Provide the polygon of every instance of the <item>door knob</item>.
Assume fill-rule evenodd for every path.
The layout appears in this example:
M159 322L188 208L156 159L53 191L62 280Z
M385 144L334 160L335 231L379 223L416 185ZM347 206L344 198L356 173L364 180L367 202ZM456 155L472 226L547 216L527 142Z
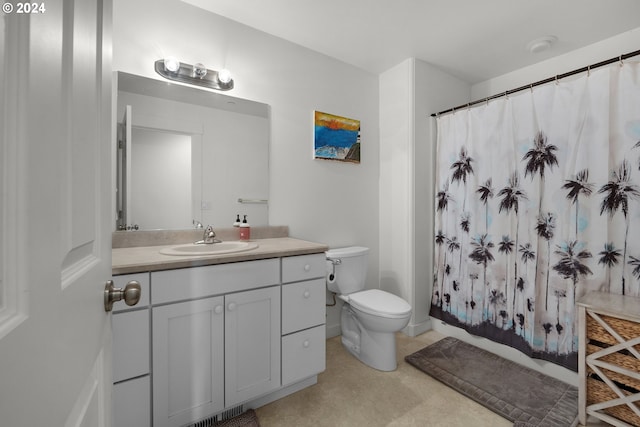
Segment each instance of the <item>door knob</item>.
M105 311L109 313L112 309L113 303L119 301L123 300L127 305L132 306L138 303L141 295L141 287L138 281L131 281L123 288L115 288L113 281L110 280L106 282L104 294L104 303Z

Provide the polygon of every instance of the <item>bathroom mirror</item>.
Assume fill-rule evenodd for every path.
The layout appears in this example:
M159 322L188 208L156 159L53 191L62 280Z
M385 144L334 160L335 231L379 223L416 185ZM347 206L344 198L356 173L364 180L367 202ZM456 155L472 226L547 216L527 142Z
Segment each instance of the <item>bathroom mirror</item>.
M246 216L251 225L268 225L269 172L268 168L270 124L268 105L213 92L125 73L117 72L117 110L118 128L116 146L116 213L115 230L182 229L210 225L222 228L231 227L237 215Z

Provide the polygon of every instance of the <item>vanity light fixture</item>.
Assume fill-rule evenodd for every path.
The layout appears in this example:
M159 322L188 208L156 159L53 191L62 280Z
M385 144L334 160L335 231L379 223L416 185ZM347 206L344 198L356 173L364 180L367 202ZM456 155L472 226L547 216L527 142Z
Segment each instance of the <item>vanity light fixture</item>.
M202 86L213 89L224 91L231 90L234 86L234 82L229 71L225 69L218 71L207 69L203 64L199 63L192 65L180 62L174 58L166 58L155 61L155 71L166 79L177 81L184 83Z

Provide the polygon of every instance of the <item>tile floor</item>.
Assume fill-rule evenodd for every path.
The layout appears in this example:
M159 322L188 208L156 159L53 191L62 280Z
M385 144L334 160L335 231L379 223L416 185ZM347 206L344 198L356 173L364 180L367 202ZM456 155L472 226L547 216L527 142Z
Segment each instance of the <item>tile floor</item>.
M322 427L433 426L509 427L511 423L425 374L421 374L413 367L404 361L404 357L442 338L437 332L430 331L412 339L402 334L397 334L398 370L391 372L383 372L367 367L352 356L343 348L339 336L327 340L327 370L318 376L318 384L282 399L257 409L257 413L262 427Z
M398 370L391 372L381 372L366 366L349 354L342 346L338 336L327 340L327 370L318 376L318 384L262 407L256 410L262 427L404 427L511 427L512 423L419 371L404 361L404 357L442 338L438 332L429 331L413 339L401 333L397 335ZM601 425L588 423L589 427Z

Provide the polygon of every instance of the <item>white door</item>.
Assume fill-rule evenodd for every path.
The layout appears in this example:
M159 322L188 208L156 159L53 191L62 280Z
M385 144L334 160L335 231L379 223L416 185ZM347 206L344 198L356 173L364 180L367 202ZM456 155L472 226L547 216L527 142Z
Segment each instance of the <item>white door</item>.
M111 277L111 229L113 222L111 195L111 0L47 0L36 3L3 2L0 36L0 113L0 191L2 195L0 212L0 425L13 427L58 426L110 426L110 318L103 306L104 283Z

